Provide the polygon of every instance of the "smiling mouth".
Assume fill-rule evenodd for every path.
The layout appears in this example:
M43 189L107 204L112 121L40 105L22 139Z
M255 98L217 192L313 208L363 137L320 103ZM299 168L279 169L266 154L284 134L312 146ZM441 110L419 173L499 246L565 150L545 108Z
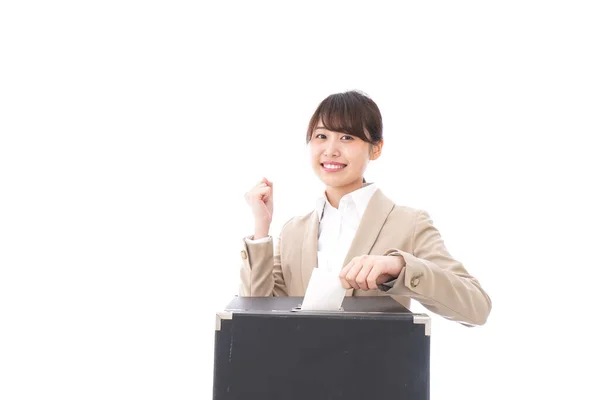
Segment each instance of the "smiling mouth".
M347 166L344 164L335 164L325 163L321 163L322 168L326 171L329 172L336 172L341 170Z

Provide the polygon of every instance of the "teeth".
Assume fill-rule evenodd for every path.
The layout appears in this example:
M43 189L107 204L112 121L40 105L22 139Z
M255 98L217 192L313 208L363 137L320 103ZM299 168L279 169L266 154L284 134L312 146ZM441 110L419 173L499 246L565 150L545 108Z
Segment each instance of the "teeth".
M343 165L336 165L328 164L324 164L324 167L330 169L340 169L344 167Z

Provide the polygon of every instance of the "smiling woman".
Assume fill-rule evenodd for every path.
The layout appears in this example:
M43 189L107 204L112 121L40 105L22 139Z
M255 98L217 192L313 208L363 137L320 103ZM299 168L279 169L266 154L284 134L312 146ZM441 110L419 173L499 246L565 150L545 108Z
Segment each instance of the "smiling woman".
M342 95L333 95L326 98L319 106L310 120L306 137L307 144L309 145L313 169L322 182L328 187L327 198L336 209L340 199L346 194L361 188L362 184L367 182L362 178L370 160L375 160L380 156L383 145L382 131L383 127L381 115L377 106L369 97L353 90Z
M254 235L244 238L242 251L241 282L241 294L247 296L304 296L314 267L338 271L341 285L348 290L347 295L360 296L388 295L409 309L412 298L430 310L446 318L468 326L485 324L491 309L491 300L476 278L470 275L461 262L453 258L447 250L440 234L426 211L395 204L376 185L365 181L364 174L370 162L380 157L384 145L382 116L376 103L365 94L357 91L331 94L320 103L310 120L306 136L312 170L325 186L324 194L310 214L289 219L275 241L269 234L273 210L273 183L264 178L245 195L246 199L252 210L255 222Z

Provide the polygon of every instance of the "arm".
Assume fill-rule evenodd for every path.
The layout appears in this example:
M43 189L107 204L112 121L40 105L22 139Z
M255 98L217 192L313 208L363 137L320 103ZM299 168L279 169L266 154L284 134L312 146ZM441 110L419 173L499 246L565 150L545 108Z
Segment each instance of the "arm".
M283 280L280 257L279 242L275 246L274 252L272 239L268 234L272 219L273 211L273 183L264 178L244 196L253 210L256 240L248 238L244 239L244 246L241 252L242 264L240 272L241 279L240 296L262 296L287 295L287 289Z
M396 280L391 282L392 286L386 290L386 294L393 295L408 296L418 301L426 308L450 320L456 321L468 326L483 325L486 321L491 310L491 300L481 286L477 279L470 275L461 263L453 258L447 250L439 232L433 225L431 218L427 212L422 211L418 214L413 237L413 254L396 249L390 249L384 254L390 256L401 256L404 260L405 264Z
M244 244L241 254L242 258L242 264L240 274L242 286L241 284L240 296L287 296L287 288L284 281L281 265L280 254L280 240L278 239L274 245L271 237L257 240L256 241L246 238Z

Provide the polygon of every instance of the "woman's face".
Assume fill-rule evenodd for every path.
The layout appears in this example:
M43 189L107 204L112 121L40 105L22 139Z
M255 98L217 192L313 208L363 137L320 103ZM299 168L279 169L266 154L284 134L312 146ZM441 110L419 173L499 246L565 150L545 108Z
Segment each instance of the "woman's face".
M370 144L357 137L343 133L329 131L319 122L313 132L309 145L311 166L318 177L326 186L334 188L342 188L348 186L362 187L362 178L369 162L379 157L382 143L373 147L372 154L370 150Z

